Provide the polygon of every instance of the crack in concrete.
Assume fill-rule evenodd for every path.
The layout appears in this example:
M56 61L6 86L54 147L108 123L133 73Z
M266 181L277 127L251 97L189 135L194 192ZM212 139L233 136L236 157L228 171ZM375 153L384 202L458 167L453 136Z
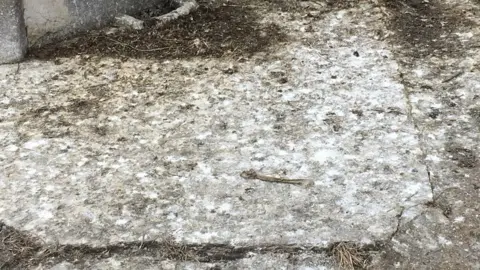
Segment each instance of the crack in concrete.
M429 164L425 164L427 172L427 175L431 191L432 195L432 201L435 201L435 189L431 176L431 171L428 165Z
M399 76L400 82L403 86L403 92L406 104L407 111L407 115L408 119L412 122L414 128L418 133L417 137L418 137L419 144L422 154L423 164L425 167L427 174L427 178L431 192L432 200L433 202L435 199L435 192L434 194L435 188L433 182L431 178L431 171L429 166L425 161L428 154L426 149L427 149L425 142L425 137L423 132L420 128L412 113L413 107L411 103L409 87L404 77L404 73L400 72Z
M419 203L408 207L400 207L400 211L399 212L396 216L397 220L397 224L396 229L392 233L389 238L390 243L396 235L400 230L402 226L403 216L406 211L412 208L422 205L427 205L424 203ZM407 222L410 223L414 221L425 213L425 211L421 211L420 213L413 217Z
M419 125L412 113L413 109L413 106L411 102L409 87L409 82L407 82L404 76L405 74L400 69L399 76L399 81L403 87L402 91L403 93L406 106L406 111L408 119L412 123L413 127L417 132L417 136L419 144L420 149L422 154L422 163L425 167L427 174L427 178L431 193L431 201L426 203L425 205L429 204L434 205L435 203L435 187L431 177L431 171L429 166L426 161L426 157L428 156L427 149L425 142L425 137L422 129L419 128ZM395 229L392 233L389 238L389 243L391 243L394 238L398 233L402 227L402 223L403 215L405 211L413 207L419 206L417 205L419 204L406 208L402 206L400 212L396 215L397 219L397 224ZM414 220L424 214L423 210L422 212L413 218L411 219ZM404 63L400 63L401 66L405 66Z
M401 207L400 214L399 212L396 216L397 220L397 224L395 229L392 234L391 234L389 238L389 242L391 242L400 229L401 225L402 217L404 213L405 209L404 207Z

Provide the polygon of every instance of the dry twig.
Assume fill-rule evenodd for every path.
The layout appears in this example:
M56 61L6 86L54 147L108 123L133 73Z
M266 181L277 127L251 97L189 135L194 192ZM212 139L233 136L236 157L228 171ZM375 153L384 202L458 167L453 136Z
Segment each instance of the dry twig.
M357 268L364 269L367 263L367 254L361 250L359 246L353 243L343 242L337 244L332 248L332 252L336 260L343 269L347 269L352 270Z

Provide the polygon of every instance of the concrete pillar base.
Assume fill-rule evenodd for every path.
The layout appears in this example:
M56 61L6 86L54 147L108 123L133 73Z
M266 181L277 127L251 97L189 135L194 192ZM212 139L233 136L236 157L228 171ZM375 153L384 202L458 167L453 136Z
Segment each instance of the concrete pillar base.
M23 12L23 7L22 0L1 0L0 3L0 64L13 63L19 62L23 60L26 54L28 45L27 36Z

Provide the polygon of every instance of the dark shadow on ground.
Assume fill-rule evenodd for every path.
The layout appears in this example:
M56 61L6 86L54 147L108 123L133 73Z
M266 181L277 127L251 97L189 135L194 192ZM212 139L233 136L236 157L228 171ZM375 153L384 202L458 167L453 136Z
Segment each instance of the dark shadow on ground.
M439 1L403 0L382 0L388 11L389 19L387 26L391 31L395 32L395 38L394 43L403 45L402 55L422 58L428 56L452 56L460 54L466 50L455 34L456 31L463 31L460 29L470 27L473 23L467 19L456 9L449 8Z
M286 39L279 26L273 23L259 23L259 14L254 7L246 5L207 5L200 5L198 10L167 25L160 28L148 24L143 30L119 30L109 34L104 30L89 31L73 38L62 42L46 45L40 48L32 48L29 53L30 58L46 60L61 57L72 57L78 55L91 55L107 57L163 59L175 59L199 56L204 57L220 57L228 55L249 55L256 52L261 51L278 42Z

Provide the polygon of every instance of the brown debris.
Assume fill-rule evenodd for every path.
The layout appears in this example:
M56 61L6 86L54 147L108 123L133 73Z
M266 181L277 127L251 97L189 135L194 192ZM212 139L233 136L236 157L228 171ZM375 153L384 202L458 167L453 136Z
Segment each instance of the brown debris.
M214 57L247 55L264 50L280 41L286 40L286 36L277 24L262 24L258 22L258 15L253 7L238 5L216 5L202 4L194 13L181 17L176 20L161 27L150 25L141 30L133 30L119 29L115 32L107 34L105 30L95 30L62 42L46 45L40 48L32 48L29 54L31 58L48 59L54 59L58 57L72 57L78 55L95 55L105 57L136 58L167 59L189 58L198 56L205 57Z
M356 243L343 242L339 242L333 246L331 251L335 258L338 264L344 269L364 269L368 264L368 254L360 247Z

